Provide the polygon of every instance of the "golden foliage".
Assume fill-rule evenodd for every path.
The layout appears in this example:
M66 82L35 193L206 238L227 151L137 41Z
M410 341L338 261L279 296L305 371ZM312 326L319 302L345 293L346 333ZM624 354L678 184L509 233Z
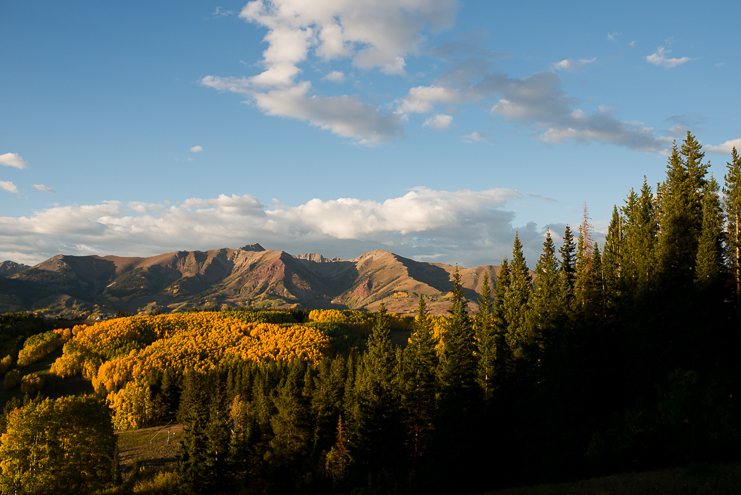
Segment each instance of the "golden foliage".
M122 318L97 323L89 327L77 326L72 329L74 336L64 347L64 354L52 365L52 372L62 376L69 376L80 372L91 380L96 391L107 394L107 401L113 412L114 427L121 429L138 428L146 424L155 414L149 389L144 379L150 371L170 369L183 370L190 369L203 373L216 369L222 361L235 358L257 362L276 360L304 360L314 363L319 362L330 341L319 329L298 325L247 322L239 318L240 313L199 312L165 315Z

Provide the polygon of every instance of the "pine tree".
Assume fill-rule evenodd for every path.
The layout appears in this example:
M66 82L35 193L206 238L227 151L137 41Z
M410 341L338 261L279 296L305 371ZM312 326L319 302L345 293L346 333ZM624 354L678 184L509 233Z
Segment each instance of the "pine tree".
M496 330L495 323L492 312L491 289L488 273L484 272L482 283L482 289L479 301L479 309L474 322L477 347L478 367L478 381L483 391L484 403L488 404L491 399L494 385L494 378L496 371L495 359L496 357Z
M695 285L702 290L711 291L718 291L721 282L724 269L723 248L723 230L724 218L720 207L719 186L712 176L705 186L703 198L703 221L697 256L695 278Z
M186 372L183 395L187 398L187 407L184 413L185 428L178 453L178 477L181 490L188 495L204 493L207 487L209 479L208 462L208 440L206 432L209 419L208 396L204 382L204 377L193 370Z
M476 447L476 430L481 420L481 390L477 382L476 341L470 318L467 312L467 302L462 296L462 287L457 269L453 279L454 288L447 326L446 339L440 373L440 395L435 422L435 432L431 440L432 461L443 493L457 483L460 491L464 491L482 474L478 469L481 458Z
M505 256L501 264L499 272L497 276L493 313L495 324L498 330L506 334L507 328L507 324L505 319L504 302L506 291L510 284L510 275L507 257Z
M512 350L514 357L521 357L526 340L526 321L527 307L531 292L532 278L527 267L522 250L522 246L516 232L513 247L513 257L509 265L510 277L510 282L505 293L504 302L504 319L507 324L506 338L508 346Z
M611 307L616 305L621 295L621 275L623 262L623 255L625 249L623 239L623 220L615 205L605 240L604 251L602 258L606 295L608 303Z
M399 467L402 460L404 433L400 394L396 385L397 369L396 354L391 344L389 322L383 303L377 312L375 326L368 340L368 349L363 360L363 373L356 382L355 397L358 405L356 418L357 424L356 459L358 469L365 473L374 473L383 468Z
M301 371L300 366L296 363L291 363L287 375L282 381L273 400L276 408L276 414L271 417L270 421L274 435L273 439L270 441L271 455L277 458L276 462L288 467L294 467L308 452L312 436L309 426L309 408L302 394Z
M403 404L404 408L407 412L407 428L413 462L423 455L428 438L433 429L433 421L436 403L436 371L438 364L438 360L435 348L435 340L431 330L431 324L423 295L420 295L418 313L412 334L403 356L404 383Z
M700 145L689 131L680 151L674 144L667 168L667 177L662 188L661 220L660 224L661 232L659 239L659 265L664 281L664 286L674 290L689 288L692 283L700 234L702 227L702 198L706 182L705 175L709 164L702 164L703 154Z
M208 486L215 491L219 492L225 488L228 477L228 465L230 434L228 423L228 415L226 409L225 396L220 378L216 372L211 378L212 388L214 392L212 396L208 414L208 423L206 428L207 450Z
M723 207L727 220L727 240L729 265L733 273L735 283L738 344L741 348L741 157L738 153L736 147L732 148L731 162L727 162L727 172L725 176L725 184L723 189L724 199Z
M559 265L555 255L555 247L548 229L543 245L543 251L535 268L536 280L529 300L527 320L528 324L528 340L533 343L543 338L543 334L549 330L559 318L561 314L560 301Z

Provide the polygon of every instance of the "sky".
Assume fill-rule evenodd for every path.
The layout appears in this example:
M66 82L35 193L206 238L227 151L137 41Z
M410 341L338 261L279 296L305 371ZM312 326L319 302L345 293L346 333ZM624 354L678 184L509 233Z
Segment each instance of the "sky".
M598 239L606 230L614 205L620 207L631 188L639 189L645 177L652 186L664 179L668 150L691 131L703 145L713 174L721 183L733 145L741 149L740 33L731 22L741 14L738 2L631 1L303 0L108 2L0 0L0 259L33 265L57 254L145 256L180 250L203 250L260 243L264 248L350 259L373 249L384 249L416 260L473 266L499 263L510 251L517 231L530 266L534 267L548 229L558 242L566 225L579 226L585 202Z

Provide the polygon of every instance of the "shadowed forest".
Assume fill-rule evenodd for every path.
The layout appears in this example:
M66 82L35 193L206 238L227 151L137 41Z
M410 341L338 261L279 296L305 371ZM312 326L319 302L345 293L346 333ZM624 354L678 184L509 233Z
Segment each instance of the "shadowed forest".
M722 185L710 174L701 145L690 132L669 154L665 180L654 187L645 182L614 209L603 246L596 244L586 208L583 223L560 234L558 246L548 232L536 265L528 267L517 235L496 280L485 279L476 312L470 312L458 271L454 274L448 315L430 316L421 295L416 318L378 312L323 310L199 312L120 318L91 325L43 332L43 320L23 314L1 316L0 366L7 396L0 428L0 487L3 493L54 493L60 485L81 493L188 493L300 494L477 493L508 487L691 464L735 462L741 445L741 358L741 265L741 159L734 148ZM133 430L171 423L183 425L176 463L150 472L137 468L122 474L115 430ZM47 374L22 371L50 356L54 358ZM54 393L76 380L87 385L76 393ZM397 335L409 336L404 345L394 345Z

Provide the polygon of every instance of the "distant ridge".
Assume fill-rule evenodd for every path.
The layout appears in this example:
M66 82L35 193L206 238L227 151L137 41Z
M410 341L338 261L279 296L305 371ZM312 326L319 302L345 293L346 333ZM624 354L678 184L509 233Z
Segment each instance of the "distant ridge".
M219 309L225 306L236 307L273 308L290 307L376 310L383 301L389 311L405 314L414 314L420 293L427 297L428 307L433 314L443 314L450 305L448 295L452 287L451 278L455 268L444 264L419 262L382 250L375 250L350 260L328 259L316 252L294 256L283 251L266 250L257 242L237 249L225 248L206 251L178 251L150 257L90 256L57 255L32 267L10 262L2 264L7 273L0 284L0 311L37 311L49 316L73 317L114 313L119 309L131 313L148 313L155 310L165 313L184 310L193 307ZM469 269L460 269L463 285L474 309L484 272L494 281L500 268L486 265Z
M8 277L25 269L29 268L29 266L11 261L8 260L0 263L0 277Z

